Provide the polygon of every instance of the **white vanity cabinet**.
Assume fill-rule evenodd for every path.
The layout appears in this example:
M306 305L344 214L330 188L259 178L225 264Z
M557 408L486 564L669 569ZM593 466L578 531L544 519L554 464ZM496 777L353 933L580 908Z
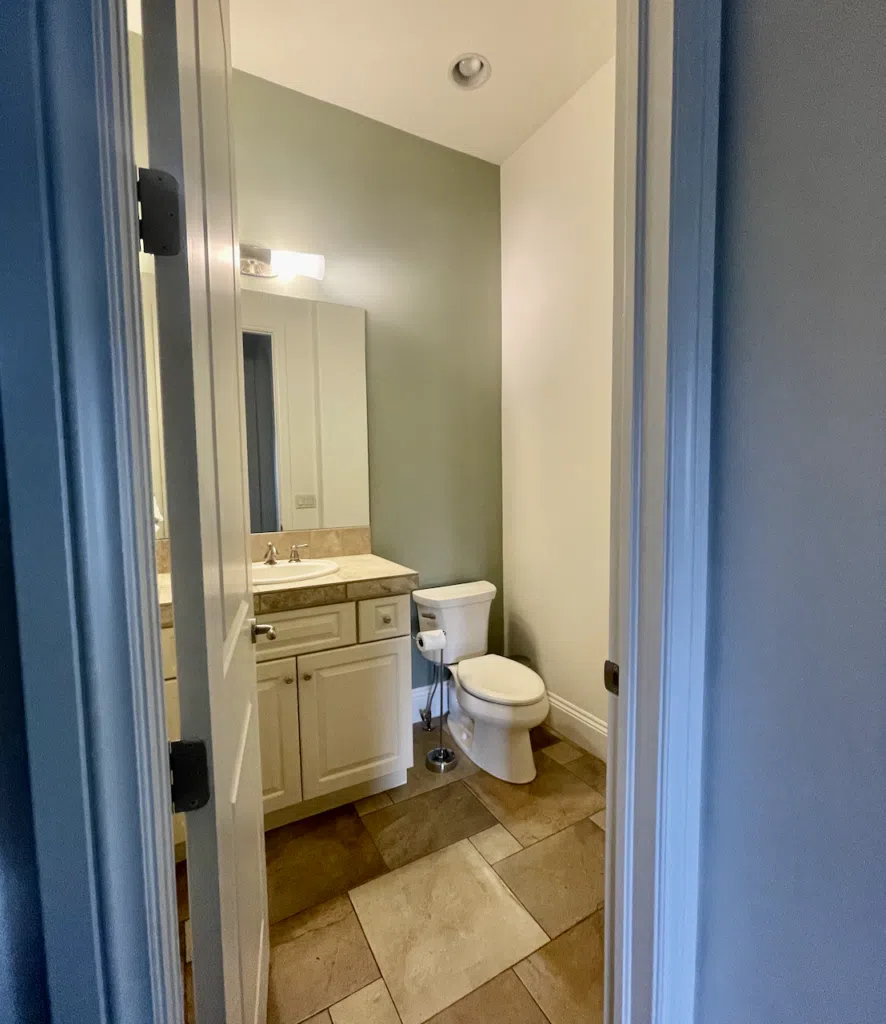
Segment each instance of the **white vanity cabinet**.
M407 594L259 615L260 622L274 625L275 639L259 636L256 646L257 689L264 810L274 825L337 805L336 794L341 793L343 802L405 781L405 772L412 764L410 600ZM178 738L178 696L174 634L170 627L161 631L169 738ZM175 843L184 840L184 815L175 815Z
M411 648L408 636L302 656L298 660L299 717L301 729L302 782L304 799L318 797L406 769L411 765Z

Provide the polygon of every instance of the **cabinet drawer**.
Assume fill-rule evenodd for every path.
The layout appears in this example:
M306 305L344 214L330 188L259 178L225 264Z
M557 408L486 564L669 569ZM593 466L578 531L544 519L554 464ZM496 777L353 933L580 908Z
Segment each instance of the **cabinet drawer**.
M355 603L347 603L261 615L259 621L274 625L277 639L271 640L265 635L258 637L256 647L256 660L260 662L356 644L356 624Z
M411 631L410 612L410 598L408 594L360 601L358 605L358 624L359 642L364 643L401 636L409 635Z
M176 649L174 628L169 627L161 629L161 654L164 680L172 679L177 676L177 668Z

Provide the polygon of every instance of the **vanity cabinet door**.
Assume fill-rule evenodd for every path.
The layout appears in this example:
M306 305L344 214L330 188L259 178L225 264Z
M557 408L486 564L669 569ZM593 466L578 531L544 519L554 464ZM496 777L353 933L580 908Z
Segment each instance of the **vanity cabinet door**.
M257 664L257 686L263 803L265 814L300 802L302 798L299 731L298 690L296 683L296 659L291 657Z
M302 780L304 800L324 795L407 768L411 763L411 653L409 637L404 637L298 657L299 716L302 753Z

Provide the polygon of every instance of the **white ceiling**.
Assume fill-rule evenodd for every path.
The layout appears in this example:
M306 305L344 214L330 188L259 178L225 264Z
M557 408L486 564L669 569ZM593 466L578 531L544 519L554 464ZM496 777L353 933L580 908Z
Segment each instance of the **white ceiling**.
M615 0L279 0L231 0L232 64L244 71L357 112L419 136L496 163L504 161L615 52ZM475 91L458 90L447 77L450 63L463 52L479 52L490 60L493 75L485 85Z

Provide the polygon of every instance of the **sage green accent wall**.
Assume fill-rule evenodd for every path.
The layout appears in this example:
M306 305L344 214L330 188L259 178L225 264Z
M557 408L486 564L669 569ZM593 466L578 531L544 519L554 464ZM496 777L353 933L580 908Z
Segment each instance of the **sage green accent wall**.
M246 74L234 72L232 100L241 240L270 246L325 254L328 272L322 284L299 279L296 294L364 307L367 312L367 360L372 550L420 571L422 586L485 578L502 587L500 196L499 167L418 138L375 121ZM500 650L502 599L496 600L490 640Z

